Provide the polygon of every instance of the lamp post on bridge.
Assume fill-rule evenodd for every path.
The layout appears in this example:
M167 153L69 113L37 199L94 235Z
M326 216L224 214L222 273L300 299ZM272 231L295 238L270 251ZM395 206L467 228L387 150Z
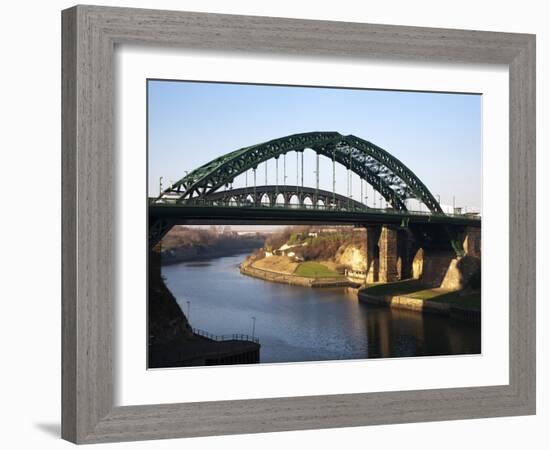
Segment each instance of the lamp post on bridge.
M256 318L257 317L253 316L251 318L253 322L252 333L252 337L254 340L255 334Z
M163 194L162 193L162 182L163 178L164 177L160 176L159 181L159 195Z

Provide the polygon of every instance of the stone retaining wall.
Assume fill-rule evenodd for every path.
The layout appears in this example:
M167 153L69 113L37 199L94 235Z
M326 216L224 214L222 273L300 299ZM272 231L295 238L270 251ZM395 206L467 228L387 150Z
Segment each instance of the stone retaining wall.
M398 295L394 296L389 295L385 296L375 296L366 294L362 292L359 292L358 297L360 301L373 304L388 306L393 308L410 310L422 312L431 312L449 315L450 305L446 303L436 302Z
M359 301L371 304L386 306L398 309L404 309L422 312L428 312L446 315L452 318L480 324L481 318L481 311L452 305L447 303L438 302L413 298L405 296L377 296L369 295L359 291L358 296Z
M354 286L356 285L347 279L337 278L314 278L298 276L291 274L278 272L255 268L250 264L243 263L240 267L240 272L245 275L269 281L293 285L297 285L307 287L339 287Z

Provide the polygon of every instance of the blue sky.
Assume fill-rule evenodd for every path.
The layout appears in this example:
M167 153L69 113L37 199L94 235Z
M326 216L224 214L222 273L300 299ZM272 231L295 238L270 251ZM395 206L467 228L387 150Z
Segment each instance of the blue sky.
M185 173L227 152L290 134L313 131L337 131L343 134L352 134L372 142L390 152L417 174L435 196L440 195L442 204L451 205L455 195L457 205L479 210L481 205L481 96L477 95L368 90L252 85L150 80L148 84L149 114L149 174L148 187L150 196L158 194L160 176L164 186L181 178ZM315 153L307 150L304 157L304 185L315 187ZM320 167L320 188L332 190L332 167L330 161L322 157ZM296 184L296 154L292 152L287 155L287 184ZM347 191L346 169L338 166L336 190L344 195ZM268 164L268 183L275 183L275 163L271 160ZM360 197L360 178L353 176L353 197ZM265 170L262 164L257 171L258 185L265 183ZM369 206L373 202L372 190L364 188ZM234 187L244 186L244 175L234 182ZM279 160L279 183L282 183L283 167ZM248 179L249 186L252 178L250 173Z

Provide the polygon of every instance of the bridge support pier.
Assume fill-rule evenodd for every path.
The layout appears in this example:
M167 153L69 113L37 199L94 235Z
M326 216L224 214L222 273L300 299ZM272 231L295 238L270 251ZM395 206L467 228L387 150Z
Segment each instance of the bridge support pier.
M413 259L419 247L410 230L406 229L399 229L397 232L397 263L398 279L401 280L411 278L413 274Z
M150 250L160 243L162 239L170 230L174 226L176 222L173 220L150 217L149 220L150 221L148 237L148 245Z
M398 280L398 241L397 230L396 230L384 225L381 230L379 242L379 282L392 282Z
M381 226L366 226L366 265L365 269L366 275L365 283L386 282L391 282L406 278L411 276L412 266L412 251L413 244L411 235L402 230L398 230L386 225Z
M379 249L378 244L380 236L380 227L370 226L366 226L366 265L365 269L366 277L366 283L373 283L379 281L378 277L379 273Z

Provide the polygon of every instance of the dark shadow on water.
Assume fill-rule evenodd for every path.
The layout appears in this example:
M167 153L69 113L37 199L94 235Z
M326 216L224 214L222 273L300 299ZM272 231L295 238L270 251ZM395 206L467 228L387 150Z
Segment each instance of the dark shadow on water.
M61 424L59 423L37 423L39 424L35 424L36 428L44 432L44 433L56 438L60 438L61 436Z
M212 264L208 261L204 261L206 262L187 262L183 264L187 267L207 267L211 265Z

